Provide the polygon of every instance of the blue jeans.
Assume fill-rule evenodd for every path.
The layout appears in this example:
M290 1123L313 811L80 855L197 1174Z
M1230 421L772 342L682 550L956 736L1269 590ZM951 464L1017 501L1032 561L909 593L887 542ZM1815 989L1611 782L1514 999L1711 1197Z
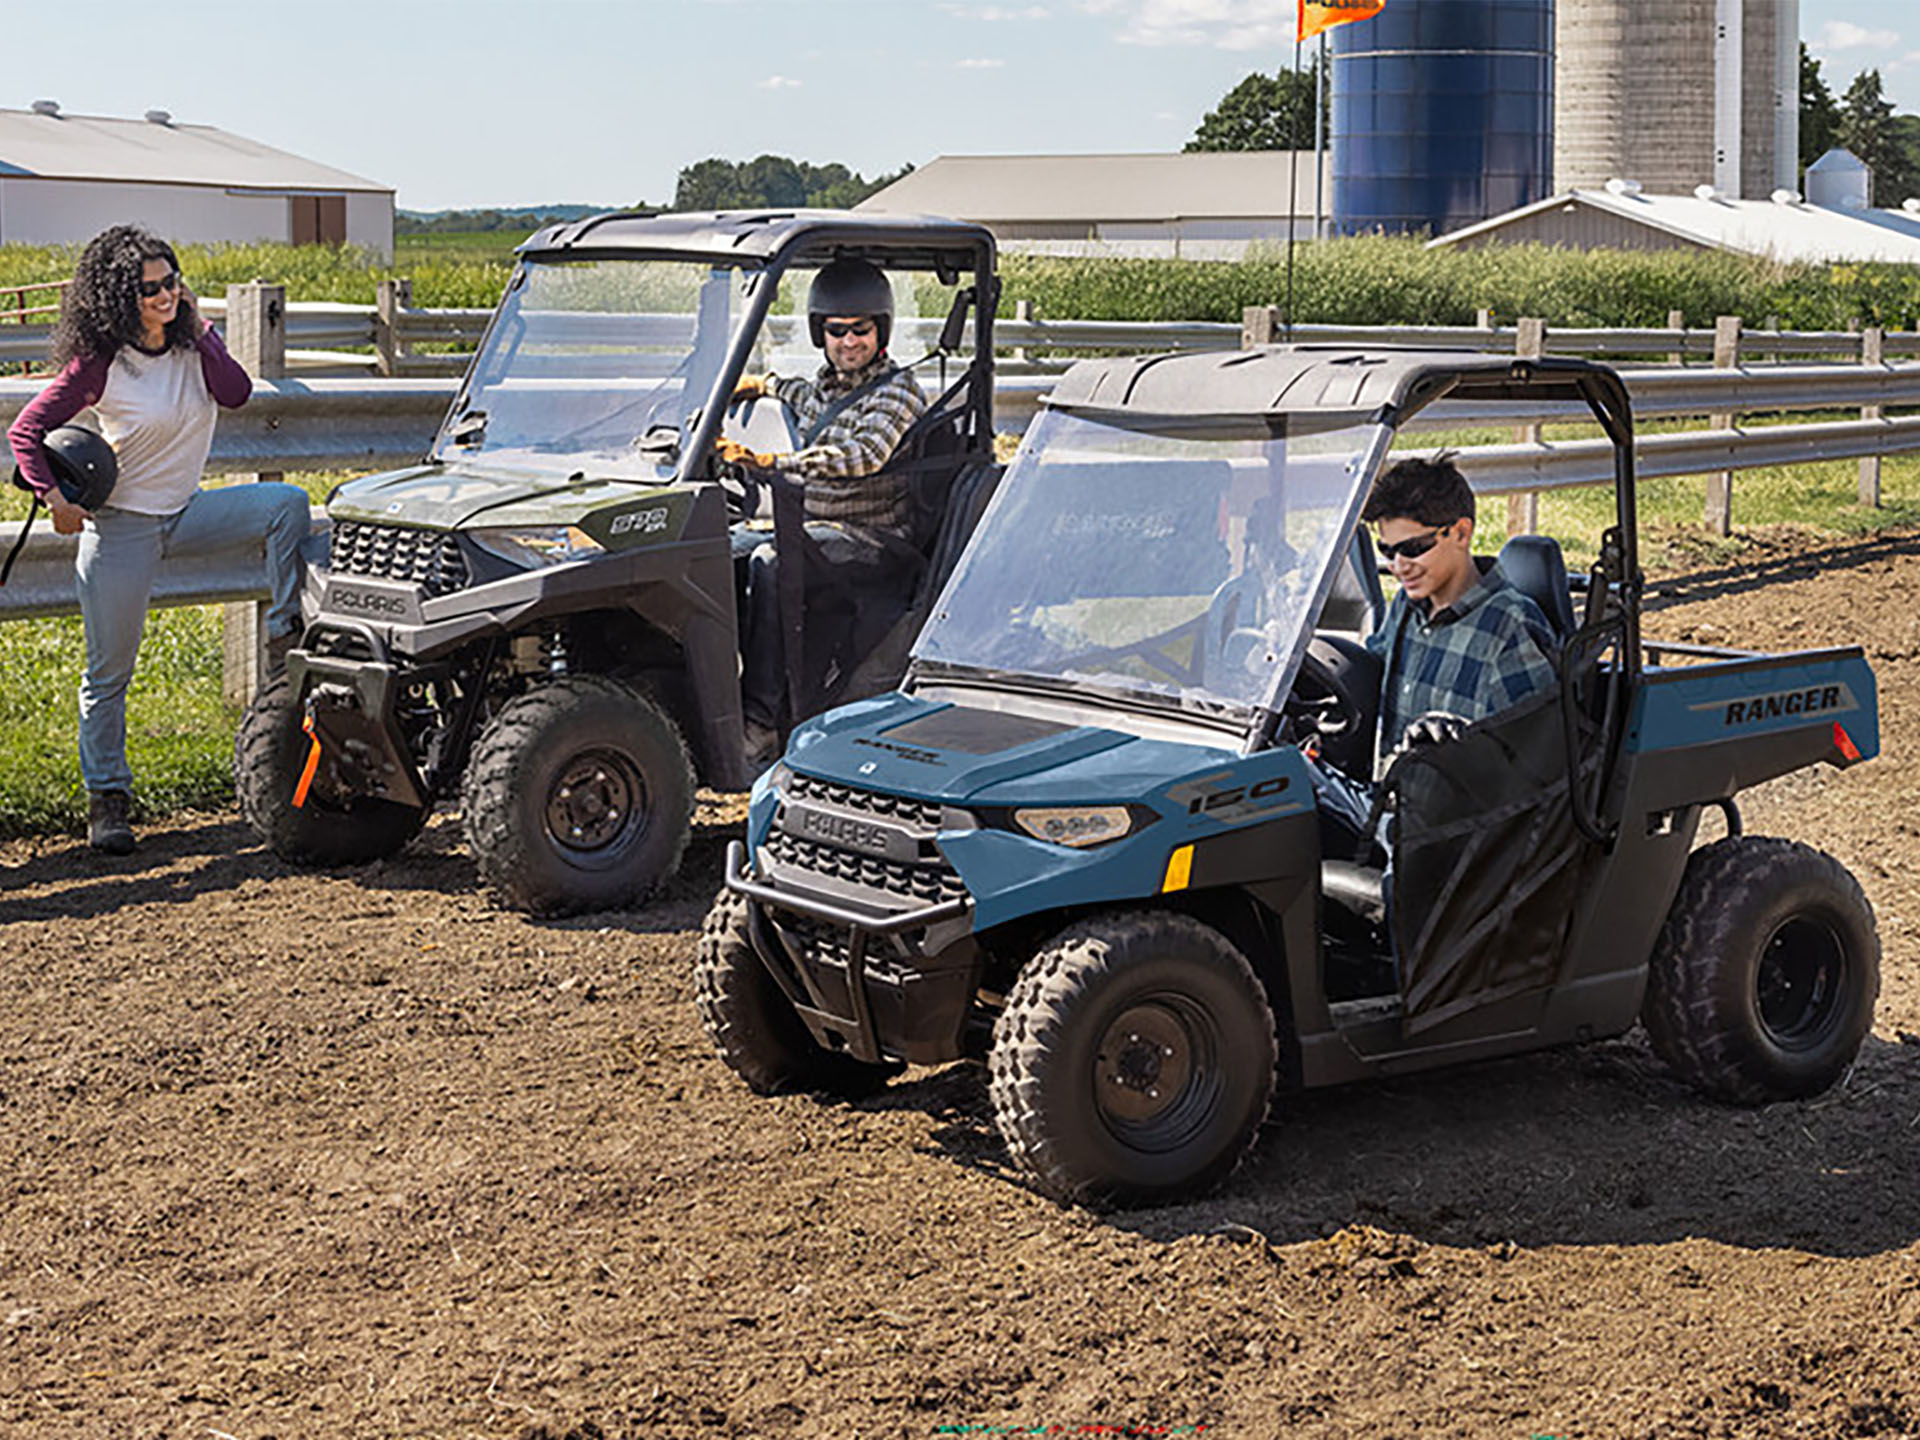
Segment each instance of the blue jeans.
M86 671L79 689L79 746L82 777L89 792L132 788L126 755L125 703L156 578L163 560L250 549L263 543L271 598L266 631L273 638L300 626L301 547L312 529L306 492L287 483L238 483L196 493L183 509L171 515L151 515L105 507L89 516L78 542L76 573L86 644Z

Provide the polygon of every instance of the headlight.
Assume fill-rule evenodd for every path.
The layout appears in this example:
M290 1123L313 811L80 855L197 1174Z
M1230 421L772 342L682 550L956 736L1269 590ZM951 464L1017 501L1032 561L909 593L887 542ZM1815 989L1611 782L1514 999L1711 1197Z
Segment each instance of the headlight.
M469 538L482 550L516 565L528 568L538 568L562 564L604 553L604 547L577 526L534 527L485 529L466 532Z
M1015 825L1034 838L1072 848L1086 848L1122 838L1132 830L1134 825L1132 813L1126 805L1016 809L1012 816Z

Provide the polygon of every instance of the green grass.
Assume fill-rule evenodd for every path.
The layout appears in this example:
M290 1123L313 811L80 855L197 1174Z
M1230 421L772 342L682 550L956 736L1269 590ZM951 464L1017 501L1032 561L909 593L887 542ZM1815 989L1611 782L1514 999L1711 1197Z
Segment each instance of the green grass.
M128 702L128 755L135 777L136 813L149 816L190 808L224 808L232 803L231 756L238 711L222 703L222 606L172 607L150 613ZM0 670L9 680L0 690L0 837L84 829L86 805L77 759L77 692L84 666L84 637L78 616L0 623ZM289 478L304 486L317 506L341 476L303 473ZM0 520L24 518L26 498L9 489L0 498Z

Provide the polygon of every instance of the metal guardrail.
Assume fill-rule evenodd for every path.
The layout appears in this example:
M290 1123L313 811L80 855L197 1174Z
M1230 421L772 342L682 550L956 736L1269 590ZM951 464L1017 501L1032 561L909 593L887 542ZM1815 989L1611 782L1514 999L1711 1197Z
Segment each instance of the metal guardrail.
M258 382L249 405L221 417L207 468L212 473L394 469L422 458L458 386L454 379L289 378ZM1638 416L1656 418L1837 409L1874 412L1889 407L1920 407L1920 365L1854 364L1622 370ZM1723 420L1701 430L1640 436L1636 442L1637 474L1647 479L1920 452L1920 416L1729 428ZM1476 491L1504 495L1611 482L1611 447L1601 439L1563 439L1469 447L1457 454ZM43 520L29 541L12 581L0 594L0 619L74 612L71 537L55 537ZM163 573L155 605L202 603L261 595L265 584L256 554L251 566L230 556ZM1417 418L1415 427L1527 426L1588 420L1582 407L1559 405L1456 406ZM1051 375L1013 374L996 381L996 412L1005 429L1023 428L1054 381ZM0 428L9 423L45 382L0 379ZM0 527L0 554L20 531L17 523ZM1109 341L1117 332L1109 326L1098 333Z

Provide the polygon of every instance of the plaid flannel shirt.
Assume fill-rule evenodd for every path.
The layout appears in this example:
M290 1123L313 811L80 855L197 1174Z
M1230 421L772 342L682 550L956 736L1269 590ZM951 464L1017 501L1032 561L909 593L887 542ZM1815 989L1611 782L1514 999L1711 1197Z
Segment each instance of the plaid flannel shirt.
M1472 721L1496 714L1557 683L1557 673L1550 656L1558 649L1550 626L1536 604L1506 581L1495 566L1451 606L1431 615L1426 605L1411 605L1403 591L1395 596L1379 629L1367 639L1367 647L1384 658L1378 751L1383 755L1396 747L1407 726L1429 712L1447 712Z
M825 364L813 379L773 377L769 388L794 414L802 434L806 435L829 408L848 395L875 381L872 388L839 411L805 449L775 456L776 469L804 482L806 518L838 524L853 530L906 535L911 528L910 479L902 474L873 478L891 457L907 429L928 408L926 398L910 371L896 367L883 353L862 370L844 374Z

